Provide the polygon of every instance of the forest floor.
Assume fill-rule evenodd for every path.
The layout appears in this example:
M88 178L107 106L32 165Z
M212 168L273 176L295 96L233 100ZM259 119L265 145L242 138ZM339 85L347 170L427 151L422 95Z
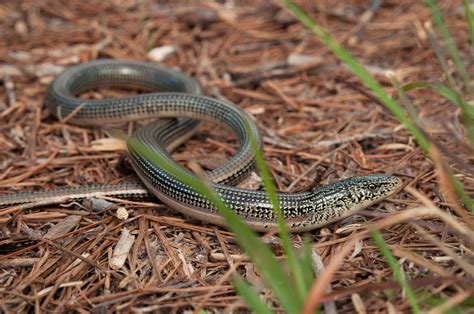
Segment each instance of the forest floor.
M346 242L383 220L382 234L412 287L426 289L426 304L433 297L459 304L472 293L474 253L463 235L444 219L417 215L415 208L437 207L461 224L439 187L436 168L397 119L393 117L328 49L277 2L263 1L251 6L244 1L210 2L163 2L120 0L103 1L27 0L0 3L0 188L1 194L97 183L115 183L137 179L127 162L121 162L122 151L99 151L90 144L107 136L104 130L70 125L53 118L44 106L45 93L53 79L68 67L100 58L128 59L156 62L179 70L198 80L207 95L232 102L254 117L264 140L263 152L279 191L295 191L359 174L382 173L398 175L408 185L404 190L368 210L306 234L292 234L295 247L302 246L304 237L310 240L313 251L326 266ZM131 310L142 312L167 309L176 312L204 309L210 312L246 310L229 279L235 272L260 289L274 311L280 308L231 233L222 228L187 218L159 202L116 201L112 210L98 211L74 202L32 208L12 207L0 210L0 303L2 311ZM368 69L392 96L398 94L390 76L402 83L443 80L427 31L432 29L430 12L423 3L408 0L387 2L372 12L367 1L322 1L305 2L303 7ZM410 306L393 277L392 271L370 237L363 237L335 274L323 301L334 301L339 313L410 311ZM464 145L459 108L427 88L408 93L426 130L454 156L472 166L474 160ZM239 145L230 131L205 122L197 134L172 155L185 166L197 165L204 170L214 169L234 154ZM461 1L441 1L440 5L449 28L468 63L471 74L474 67ZM111 256L124 229L136 236L126 262L115 270L110 267ZM474 176L448 158L468 193L474 194ZM284 255L276 235L262 235L277 256ZM122 95L123 91L108 90L103 93L92 92L85 96L95 98ZM116 214L117 207L125 207L130 217L121 220ZM255 178L242 183L243 187L260 184ZM138 123L130 123L123 128L131 130ZM400 216L410 212L409 220Z

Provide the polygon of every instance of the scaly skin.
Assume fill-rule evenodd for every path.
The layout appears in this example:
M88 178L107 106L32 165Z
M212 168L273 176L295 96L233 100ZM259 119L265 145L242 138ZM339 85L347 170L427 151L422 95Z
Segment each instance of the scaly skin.
M152 64L128 61L102 60L70 68L58 77L52 84L48 92L47 105L52 112L63 117L74 114L70 122L81 125L104 125L111 122L156 118L184 117L178 123L168 122L168 127L160 127L154 124L141 128L133 135L133 139L160 159L173 167L180 167L169 155L163 147L175 147L188 137L197 125L194 119L211 121L227 126L236 134L240 144L237 154L222 166L205 175L212 182L211 186L228 206L247 222L254 230L263 231L276 226L276 217L266 193L233 187L229 184L241 180L253 167L254 163L249 136L256 138L259 145L261 141L254 122L247 114L229 103L200 95L202 91L194 80L178 72ZM311 230L344 218L393 194L402 186L402 181L393 175L373 174L346 179L307 192L293 193L277 193L289 230L296 232ZM169 206L189 216L219 225L226 225L216 208L203 196L165 170L159 167L133 145L128 145L133 167L148 190ZM75 97L80 93L93 88L111 86L132 88L144 90L162 90L157 93L148 93L116 99L84 100ZM0 206L29 202L40 199L45 195L51 197L68 194L67 189L0 196ZM82 187L69 190L77 198L88 197L95 191L100 194L118 196L128 194L125 187L116 185L117 191L105 186ZM141 189L134 186L136 194Z

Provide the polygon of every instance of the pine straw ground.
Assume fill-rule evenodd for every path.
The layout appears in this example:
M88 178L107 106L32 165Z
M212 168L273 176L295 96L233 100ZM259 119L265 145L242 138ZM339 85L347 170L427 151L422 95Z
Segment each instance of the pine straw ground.
M452 211L439 188L434 164L421 151L397 120L388 113L323 45L276 2L264 1L252 6L240 1L177 4L127 0L78 2L77 1L5 1L0 6L0 186L1 193L97 183L120 182L136 178L126 163L119 162L122 152L95 151L91 146L92 141L104 138L105 132L61 123L49 116L43 102L48 85L64 68L98 58L150 60L149 50L168 44L176 49L160 63L182 70L198 80L208 95L233 102L255 117L264 139L264 152L278 188L283 191L292 191L354 175L378 172L396 174L404 179L409 187L390 199L343 221L309 233L314 253L326 266L347 241L363 234L370 225L377 224L413 288L422 287L429 293L455 304L472 294L474 256L468 242L459 232L464 223L456 216L436 218L435 204L447 214ZM228 277L237 272L254 285L263 286L257 271L236 244L232 234L215 226L183 217L156 200L153 204L122 201L111 210L95 211L80 204L68 203L29 209L14 207L1 210L0 303L3 311L132 310L144 312L161 309L176 311L205 309L211 312L242 310L246 307L236 294ZM392 94L396 93L387 75L393 74L403 83L425 80L438 81L441 75L425 29L430 27L430 13L423 4L410 1L386 1L371 17L367 1L326 1L306 2L304 8L349 49ZM363 237L335 273L323 302L334 300L339 313L409 311L409 305L394 280L390 269L370 237ZM451 161L468 193L473 194L472 158L462 144L462 132L458 108L427 89L409 93L425 127L436 140L444 144L450 154L465 163ZM234 153L237 144L229 132L206 123L199 133L173 156L185 165L198 164L204 169L213 168ZM445 18L465 57L469 56L468 37L461 1L441 1ZM124 266L112 270L109 262L124 227L136 237ZM266 236L276 255L283 255L276 236ZM116 216L116 206L126 207L129 219L121 220ZM274 309L279 310L268 290L263 290L263 296ZM294 246L301 246L303 235L293 234ZM105 95L120 95L122 91L106 91ZM90 93L88 97L101 97L102 93Z

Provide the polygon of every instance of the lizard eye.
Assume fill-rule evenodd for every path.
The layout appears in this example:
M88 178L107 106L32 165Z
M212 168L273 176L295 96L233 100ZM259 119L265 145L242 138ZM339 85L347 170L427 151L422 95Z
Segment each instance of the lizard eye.
M377 188L376 187L374 184L370 184L369 183L368 188L370 191L373 191Z

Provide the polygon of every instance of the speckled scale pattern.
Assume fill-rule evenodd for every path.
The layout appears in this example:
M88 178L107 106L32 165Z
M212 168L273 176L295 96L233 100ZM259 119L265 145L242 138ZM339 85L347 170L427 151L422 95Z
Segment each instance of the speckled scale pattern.
M93 184L85 186L59 188L51 190L46 190L27 192L15 193L0 195L0 207L36 202L41 202L53 198L65 198L71 200L79 200L95 196L101 195L113 197L136 199L143 199L152 197L148 190L139 182L122 182L124 183L110 184Z
M275 214L265 192L242 189L227 185L240 179L255 166L247 128L261 145L261 141L254 122L247 114L231 104L201 95L201 89L195 81L181 73L157 65L133 61L99 60L68 69L53 82L48 91L47 104L51 111L60 116L64 117L80 108L69 121L76 124L105 126L108 122L115 122L151 118L188 117L173 124L169 122L170 129L151 126L138 130L133 136L163 161L175 167L180 167L166 152L161 146L171 142L196 126L192 119L205 119L227 126L236 134L240 145L238 152L222 166L207 174L207 178L213 182L211 185L222 199L255 230L262 231L276 226ZM383 199L397 191L402 185L402 181L394 176L376 174L350 178L317 188L310 192L292 193L278 193L280 204L291 231L307 231L340 219ZM133 166L147 187L157 196L186 214L196 213L196 218L219 224L224 224L213 205L204 197L163 169L161 169L129 146ZM112 86L154 91L161 91L114 99L92 100L83 100L76 97L80 93L93 88ZM195 176L188 171L187 175ZM84 187L85 192L90 187ZM11 196L10 201L16 197Z
M258 142L262 143L255 124L246 113L229 103L201 95L201 89L195 80L179 72L157 65L134 61L100 60L70 68L60 75L51 85L48 91L46 103L51 112L66 117L78 107L82 106L69 122L82 125L94 125L103 126L113 122L136 120L157 117L162 118L185 117L203 120L210 120L229 127L236 133L240 146L235 156L213 171L208 174L209 178L216 182L228 184L238 182L250 171L254 168L253 154L245 130L245 124L247 124ZM146 90L160 91L115 99L85 100L77 98L80 93L97 87L123 87ZM192 123L190 118L187 123Z
M295 231L305 231L335 221L352 213L359 209L364 208L380 200L393 193L400 186L401 182L397 177L383 175L366 175L350 178L317 188L310 192L290 193L278 193L278 198L285 217L290 223L289 227ZM162 169L158 167L145 157L132 152L132 157L138 165L137 170L152 185L153 189L189 207L212 213L217 213L217 209L204 197ZM276 226L276 217L266 193L262 191L253 191L215 183L210 185L226 204L238 214L249 222L261 222L261 230ZM157 152L167 163L175 163L163 152ZM145 141L141 141L146 145L150 145ZM155 152L160 149L155 147Z

